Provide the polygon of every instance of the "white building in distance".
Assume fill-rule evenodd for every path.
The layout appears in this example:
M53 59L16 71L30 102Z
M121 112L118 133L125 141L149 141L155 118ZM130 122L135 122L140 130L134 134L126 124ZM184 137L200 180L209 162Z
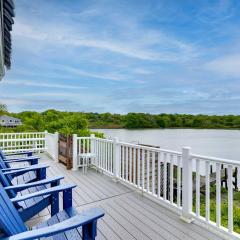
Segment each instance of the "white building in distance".
M16 118L5 115L1 116L0 117L0 126L5 127L16 127L22 125L21 119Z

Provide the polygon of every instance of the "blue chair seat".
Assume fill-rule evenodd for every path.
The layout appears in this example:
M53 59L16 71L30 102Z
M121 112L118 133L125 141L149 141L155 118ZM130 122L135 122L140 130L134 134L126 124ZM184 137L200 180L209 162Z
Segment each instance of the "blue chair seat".
M19 212L20 212L31 207L35 206L39 203L44 199L48 197L49 196L40 196L32 199L28 199L24 201L18 203L18 207L20 207ZM45 184L47 185L38 186L27 189L19 192L18 194L19 196L23 196L23 195L36 192L50 188L52 186L49 184Z
M44 227L53 225L61 222L71 218L79 213L72 207L61 211L46 221L39 224L33 227L33 229L40 229ZM47 238L49 240L69 240L67 239L81 240L82 238L82 227L79 227L77 228L63 232Z

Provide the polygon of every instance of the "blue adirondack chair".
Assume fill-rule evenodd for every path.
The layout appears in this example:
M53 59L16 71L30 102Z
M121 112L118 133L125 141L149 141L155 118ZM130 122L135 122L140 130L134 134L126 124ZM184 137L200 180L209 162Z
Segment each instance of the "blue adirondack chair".
M33 151L28 151L13 153L9 153L7 154L3 153L3 152L0 148L0 157L1 155L3 159L14 156L25 155L28 157L33 156Z
M7 192L9 197L13 198L17 196L17 194L23 195L30 192L32 193L44 190L51 187L57 186L60 184L60 180L64 178L63 176L58 176L50 179L46 179L46 168L49 166L41 165L36 165L31 167L15 170L4 171L0 169L0 182ZM18 208L21 213L23 220L27 220L37 214L39 209L43 210L45 208L50 204L48 197L44 196L45 197L40 197L33 199L28 200L19 204L15 206ZM19 175L21 173L23 178L25 177L20 184L12 184L12 178L15 174ZM29 175L25 175L30 171L36 171L37 179L33 182L25 178ZM40 207L35 209L36 204Z
M6 172L10 173L7 176L8 179L14 183L24 183L33 182L41 179L45 179L46 177L46 169L48 166L41 164L36 164L29 166L24 166L11 168L9 165L10 164L6 161L2 161L4 160L0 157L0 168L4 173ZM18 160L13 160L16 162L20 163L23 161L27 161L25 160L20 159ZM37 159L33 159L34 162ZM25 171L23 170L26 169Z
M24 154L28 155L25 157L15 158L17 157L13 158L9 158L3 153L1 149L0 152L0 159L1 161L0 166L4 168L9 168L11 163L28 163L28 165L31 165L38 164L38 159L39 161L40 157L32 155L32 152L27 152L19 153L16 155L20 155ZM12 153L11 156L13 155Z
M76 185L62 185L49 189L25 196L22 196L10 199L3 188L0 188L0 225L1 231L0 239L17 240L27 240L38 239L46 237L50 238L52 235L57 239L68 239L75 240L79 239L88 240L94 240L97 235L97 220L105 215L104 214L103 210L96 208L85 211L79 214L72 206L72 190ZM57 213L46 222L38 224L37 226L33 227L33 230L28 230L14 204L23 201L27 199L45 195L51 195L52 205L52 209L59 207L59 193L63 192L63 211Z
M28 157L7 160L2 151L0 149L0 167L4 172L10 170L12 171L15 170L15 174L8 174L7 177L9 180L16 184L23 183L27 183L36 181L47 178L46 177L46 166L44 165L37 165L40 158L40 157L36 156L32 156L32 152L23 152L18 154L24 154L28 156ZM22 163L26 163L26 162L30 164L26 165L25 164L20 167L19 166L17 167L11 168L10 163L18 163L16 164ZM16 171L28 167L28 171L23 172L19 171ZM35 165L34 167L30 168L29 165ZM4 160L2 156L4 156L5 160Z

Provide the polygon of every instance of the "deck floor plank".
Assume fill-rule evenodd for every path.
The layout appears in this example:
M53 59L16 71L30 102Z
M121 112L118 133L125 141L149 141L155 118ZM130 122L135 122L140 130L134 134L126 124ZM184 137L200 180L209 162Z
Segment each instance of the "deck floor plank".
M47 171L49 177L58 175L62 175L66 178L61 183L72 183L77 185L73 193L73 205L77 208L78 212L93 207L101 207L105 212L104 218L99 221L98 228L98 240L108 239L111 240L133 240L138 239L143 240L147 239L162 240L178 240L182 239L187 240L203 240L207 239L212 240L220 240L221 238L201 227L193 223L190 224L184 223L176 213L172 212L120 183L116 183L109 177L93 169L89 169L87 173L83 174L81 170L77 171L67 171L64 165L54 162L44 155L42 155L41 162L49 165L50 167ZM27 223L30 227L49 218L49 214L45 211Z

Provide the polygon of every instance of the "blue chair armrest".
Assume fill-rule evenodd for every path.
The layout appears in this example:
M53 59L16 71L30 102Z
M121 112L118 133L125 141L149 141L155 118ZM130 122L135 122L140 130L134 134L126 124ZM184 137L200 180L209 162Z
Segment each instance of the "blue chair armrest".
M21 166L23 167L11 168L6 168L0 169L3 171L1 172L11 171L18 170L30 167L28 166Z
M76 185L72 184L63 184L65 185L61 185L54 187L53 187L36 192L29 194L24 195L15 197L10 200L14 203L27 200L32 198L46 195L50 195L50 194L62 192L66 190L70 190L76 187Z
M10 175L21 174L31 171L35 171L40 169L44 169L45 167L45 169L49 167L48 165L40 164L36 165L33 165L29 167L21 168L17 170L11 170L11 168L7 169L9 170L4 170L3 174L6 175Z
M51 236L60 233L82 226L90 224L97 221L100 218L104 216L104 213L102 209L94 208L96 209L91 209L73 217L59 223L46 227L33 230L24 232L10 237L5 239L12 240L35 239L38 238Z
M35 161L40 159L40 157L25 157L27 158L12 159L7 159L3 161L7 163L20 162L30 162Z
M31 151L26 151L24 152L13 153L3 154L7 157L8 156L21 155L26 155L26 154L30 156L33 156L31 155L35 152Z
M26 189L33 187L39 186L47 184L50 184L61 180L65 177L61 176L59 176L57 177L51 178L38 181L29 183L16 185L12 186L9 186L4 188L6 191L13 190L17 192Z

